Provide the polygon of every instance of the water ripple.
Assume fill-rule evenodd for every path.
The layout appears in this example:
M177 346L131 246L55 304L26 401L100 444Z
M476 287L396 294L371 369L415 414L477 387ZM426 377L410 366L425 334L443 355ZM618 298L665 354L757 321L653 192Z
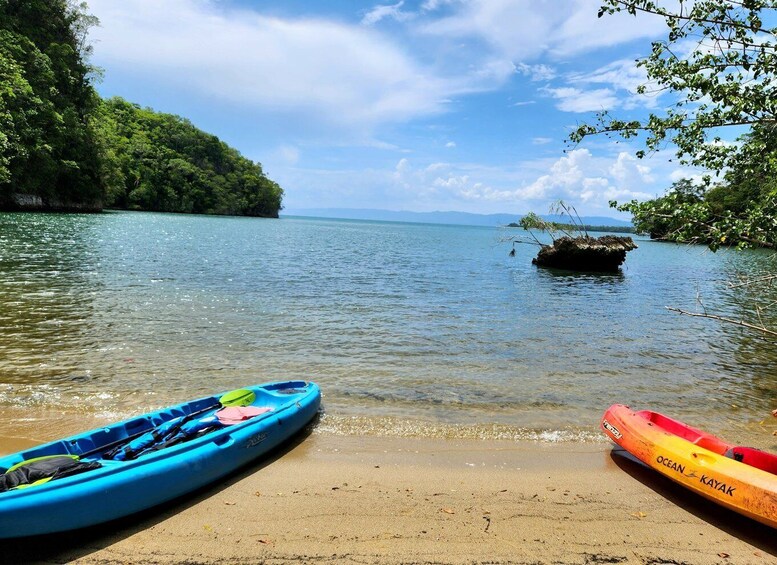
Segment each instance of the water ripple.
M21 406L97 414L127 415L200 395L272 379L303 378L318 381L325 392L326 428L399 430L407 434L477 435L494 426L512 438L595 435L599 416L610 403L620 402L663 411L733 439L742 438L766 448L777 443L768 414L777 404L777 353L769 343L739 328L673 314L664 307L705 308L736 317L745 316L754 291L730 289L727 283L742 273L773 272L776 264L761 252L718 252L641 240L618 275L595 275L539 270L530 264L535 249L520 245L515 259L499 243L500 231L488 228L302 219L271 220L132 213L89 215L0 214L0 409Z

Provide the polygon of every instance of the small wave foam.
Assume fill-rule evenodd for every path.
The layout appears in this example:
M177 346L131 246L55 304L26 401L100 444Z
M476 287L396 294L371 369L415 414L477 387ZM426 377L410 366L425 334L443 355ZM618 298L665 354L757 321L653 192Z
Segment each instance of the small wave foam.
M513 441L532 441L542 443L607 443L605 436L594 429L574 428L570 427L562 429L536 429L498 424L452 424L386 417L339 416L323 413L315 429L316 433L323 433L346 436L355 435L364 435L389 437L490 440Z
M157 402L153 392L139 393L131 395L101 390L70 392L51 384L20 384L0 383L0 409L6 407L16 409L33 408L45 410L55 410L62 413L87 414L101 419L112 420L125 419L156 408Z
M62 401L61 395L57 388L51 385L29 385L7 384L0 384L0 405L21 406L47 406L54 405Z

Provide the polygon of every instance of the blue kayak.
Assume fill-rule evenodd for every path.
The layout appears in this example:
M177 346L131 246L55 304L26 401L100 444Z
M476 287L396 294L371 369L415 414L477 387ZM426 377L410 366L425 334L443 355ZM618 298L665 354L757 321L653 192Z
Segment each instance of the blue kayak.
M13 538L72 530L98 524L133 514L181 496L215 481L275 448L304 428L318 414L321 390L314 382L286 381L253 386L220 395L194 400L0 458L0 478L4 480L0 498L0 538Z

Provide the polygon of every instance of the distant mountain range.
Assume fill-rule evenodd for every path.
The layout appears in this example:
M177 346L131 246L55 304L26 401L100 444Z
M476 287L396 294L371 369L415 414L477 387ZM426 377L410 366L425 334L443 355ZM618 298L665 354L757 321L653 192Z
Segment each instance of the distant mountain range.
M502 226L519 221L523 215L515 214L480 214L450 211L422 212L397 211L374 209L342 208L292 208L282 210L281 216L296 216L345 219L442 224L484 226ZM631 222L608 217L594 216L582 216L581 219L586 226L612 226L627 227L632 226ZM565 216L548 215L542 215L543 219L556 222L569 223L569 218Z

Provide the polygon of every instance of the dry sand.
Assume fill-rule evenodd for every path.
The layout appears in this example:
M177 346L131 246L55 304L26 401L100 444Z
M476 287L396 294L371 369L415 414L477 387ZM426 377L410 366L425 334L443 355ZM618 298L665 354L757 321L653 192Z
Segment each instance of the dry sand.
M371 563L680 564L777 564L777 537L774 530L724 510L685 491L604 444L550 444L335 436L316 432L229 479L175 503L119 522L80 532L1 543L0 554L4 562L151 563Z

